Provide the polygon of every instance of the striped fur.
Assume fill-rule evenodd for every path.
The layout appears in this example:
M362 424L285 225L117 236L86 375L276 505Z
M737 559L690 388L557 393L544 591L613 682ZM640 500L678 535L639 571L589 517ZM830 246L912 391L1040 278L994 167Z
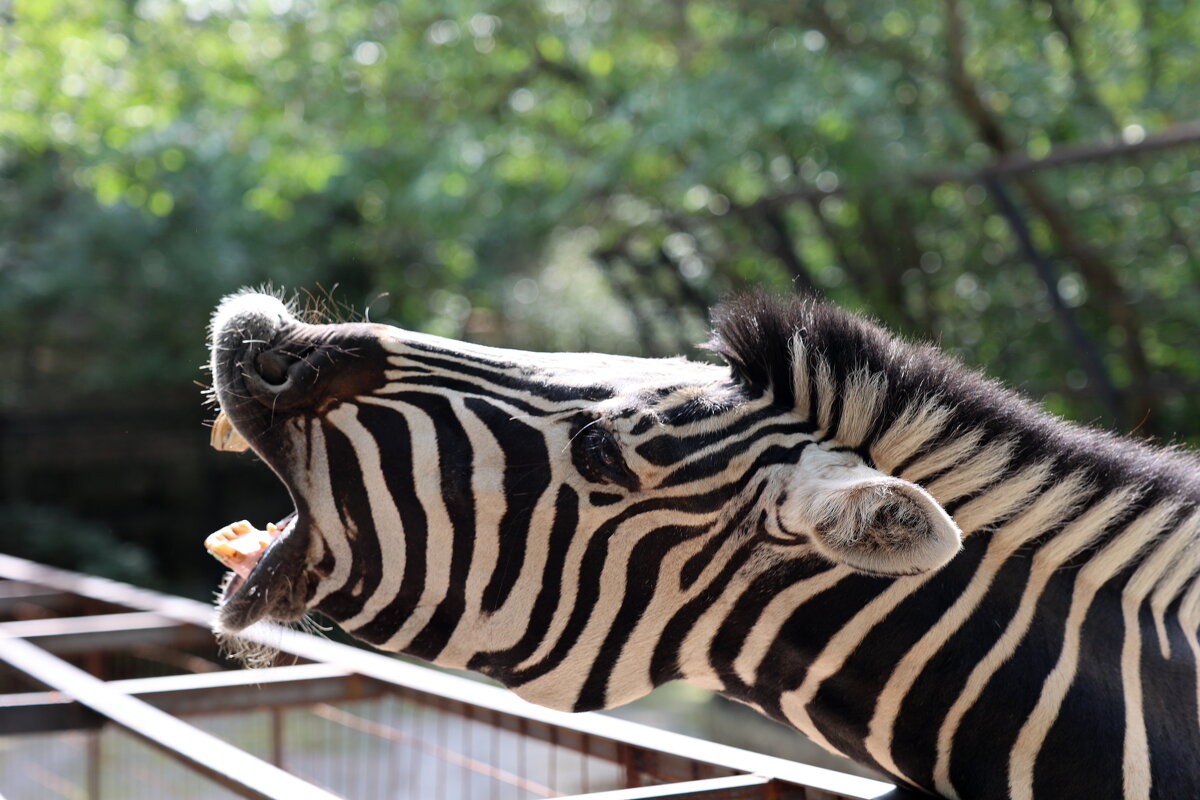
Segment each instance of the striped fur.
M577 711L621 704L677 677L722 692L791 725L824 746L940 796L969 798L1200 797L1200 516L1194 459L1064 423L927 346L910 345L857 317L825 304L752 297L719 310L713 347L730 367L582 354L535 354L478 347L383 327L304 326L270 298L239 296L226 302L214 323L214 369L220 402L238 428L292 489L308 553L291 578L306 589L305 602L371 644L491 675L532 701ZM329 368L308 388L321 402L268 413L241 381L254 365L241 342L257 337Z

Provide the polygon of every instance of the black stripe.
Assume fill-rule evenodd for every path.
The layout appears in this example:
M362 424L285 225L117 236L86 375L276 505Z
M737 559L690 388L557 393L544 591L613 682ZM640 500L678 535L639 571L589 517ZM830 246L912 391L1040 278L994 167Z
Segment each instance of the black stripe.
M985 766L985 754L1008 753L1036 705L1046 680L1059 658L1065 633L1065 614L1035 614L1028 631L1009 660L998 669L981 692L974 706L963 715L955 740L950 765L950 776L964 797L976 796L975 789L982 786L981 797L994 790L996 778L1006 779L1004 770L997 771L994 766ZM1073 591L1075 575L1074 571L1054 573L1037 605L1045 609L1068 609ZM997 620L984 617L974 626L974 638L992 645L1010 620ZM1004 590L1014 601L1025 584L1012 582ZM1003 571L997 580L1011 581L1016 573ZM964 682L969 671L960 664L958 670Z
M765 419L777 418L781 415L779 409L771 406L766 406L751 413L743 415L719 430L683 436L668 433L653 437L638 445L635 450L640 456L655 466L669 466L698 451L743 433ZM814 428L811 424L795 421L792 426L798 433L810 433Z
M879 695L899 662L924 634L940 620L948 607L947 599L959 597L974 575L988 547L984 537L968 538L964 551L955 556L938 574L890 610L887 616L867 634L847 659L840 670L825 680L807 710L820 733L835 747L857 762L870 765L875 762L863 746Z
M758 546L751 536L743 545L737 548L713 580L678 610L664 628L651 659L650 671L653 684L657 685L683 677L680 660L683 643L701 615L713 605L734 575L739 571L756 551Z
M1020 557L1009 559L998 571L990 587L973 613L928 661L902 702L894 725L892 755L898 767L920 785L932 787L934 760L940 723L961 693L971 671L988 653L1015 613L1021 590L1029 579L1030 559ZM981 730L976 733L986 739L989 732ZM959 725L959 732L965 731L965 725Z
M710 513L719 509L745 485L743 480L740 484L728 484L705 494L681 498L657 497L635 504L603 523L590 537L579 568L577 595L565 628L549 654L541 661L524 670L506 673L505 683L511 687L533 680L553 670L566 656L576 643L586 626L600 593L599 586L600 577L607 554L608 539L625 522L642 514L666 510L676 510L699 514Z
M501 393L493 391L487 386L460 379L440 376L416 376L401 378L390 382L388 386L400 384L406 387L427 387L444 390L467 396L476 396L489 398L506 403L532 416L542 417L564 412L562 408L551 410L542 409L523 400ZM377 390L374 395L383 398L387 398L395 394L405 394L406 390L390 391Z
M1142 607L1139 622L1142 632L1142 672L1143 706L1153 774L1152 798L1167 798L1200 797L1200 772L1196 768L1196 754L1200 752L1200 730L1197 726L1197 710L1196 673L1193 654L1185 638L1178 620L1178 601L1168 611L1165 624L1171 649L1170 661L1163 660L1149 607Z
M468 366L453 361L431 356L406 354L405 359L442 369L448 372L474 377L503 388L521 391L538 397L556 402L578 400L599 401L611 398L615 394L611 387L597 385L585 386L568 386L556 383L539 382L520 377L516 377L507 372ZM462 357L457 352L455 356Z
M1122 621L1121 586L1110 582L1096 594L1081 627L1076 676L1036 758L1033 780L1033 797L1064 796L1063 787L1070 787L1069 796L1093 798L1122 796L1125 719L1124 696L1119 655L1122 651L1124 627ZM980 700L998 701L998 691ZM1043 675L1043 669L1032 670L1033 675ZM1081 735L1086 735L1086 746L1081 746ZM1065 602L1056 608L1066 609L1069 605ZM1018 650L1013 659L1023 656ZM1021 684L1009 684L1010 690Z
M772 708L772 713L779 714L779 695L801 686L812 662L833 636L837 634L863 606L891 585L895 580L851 573L824 590L806 599L793 609L763 658L755 680L756 690L764 695L764 707Z
M614 493L595 491L589 493L588 497L589 501L592 505L597 507L611 505L621 501L624 497L623 495Z
M517 665L529 657L542 642L549 628L561 597L561 586L566 556L574 537L579 532L578 495L571 487L564 485L559 487L555 503L555 514L550 533L546 561L543 571L540 590L531 611L529 623L520 640L511 648L501 651L480 652L472 658L468 668L481 671L506 683Z
M376 590L381 580L382 568L378 538L359 460L348 437L339 429L327 422L321 422L326 449L332 497L343 525L346 529L355 531L354 537L346 537L350 550L351 566L347 583L324 598L317 609L335 620L348 619L361 611L366 601ZM363 582L361 591L355 592L359 579Z
M440 490L451 528L451 554L448 591L424 627L405 649L408 654L431 661L442 651L461 618L465 608L465 592L475 541L475 498L471 483L473 456L471 443L450 402L444 397L423 393L404 393L395 395L396 399L423 411L433 421L439 462Z
M441 347L424 342L408 341L402 342L405 348L433 355L463 360L481 366L504 370L513 369L520 366L515 362L486 357L476 353L465 352L460 349L462 342L448 340L453 347ZM421 360L421 356L416 356L409 352L399 354L395 353L390 354L390 358L401 359Z
M761 693L744 683L734 670L734 664L744 647L749 634L762 615L767 605L796 582L809 579L834 567L832 563L820 557L806 556L781 564L779 568L768 570L757 576L741 594L714 636L709 655L710 666L722 679L727 694L743 701L758 702ZM758 537L765 538L765 531L759 530Z
M374 644L382 644L399 629L411 613L424 590L427 566L426 561L427 517L416 496L411 434L405 417L396 410L375 405L360 406L359 420L373 435L379 445L380 469L388 491L398 513L403 530L389 531L384 534L403 538L405 553L404 572L398 593L375 617L352 633L359 638Z
M680 585L683 590L688 590L700 576L705 568L712 560L721 547L727 543L728 538L735 529L745 524L745 517L760 500L768 483L764 480L758 486L751 497L738 511L733 514L724 529L707 541L699 552L692 555L683 565L680 570Z
M845 376L839 377L835 371L831 380L832 401L829 405L830 411L830 418L826 427L826 432L820 441L824 442L837 439L838 434L843 414L843 410L845 390ZM818 385L814 382L810 388L811 393L816 394Z
M668 488L713 477L730 468L730 463L734 457L749 450L752 446L761 440L776 434L793 434L802 433L794 423L783 423L765 426L757 430L748 438L732 442L727 446L704 457L683 465L672 472L659 483L657 488ZM811 439L804 439L791 445L786 449L793 450L797 462L804 449L815 442ZM781 446L772 444L773 449Z
M669 551L680 544L703 534L710 529L708 525L683 526L672 525L654 529L641 538L633 548L626 566L626 580L624 597L575 704L574 711L593 710L609 706L606 698L608 681L621 653L653 596L653 588L660 580L663 559Z
M542 433L535 428L513 418L509 412L502 410L479 398L466 398L464 404L488 428L505 457L503 491L506 507L499 525L499 552L496 564L482 596L481 604L483 613L493 613L504 605L519 577L525 560L533 511L550 484L550 460Z

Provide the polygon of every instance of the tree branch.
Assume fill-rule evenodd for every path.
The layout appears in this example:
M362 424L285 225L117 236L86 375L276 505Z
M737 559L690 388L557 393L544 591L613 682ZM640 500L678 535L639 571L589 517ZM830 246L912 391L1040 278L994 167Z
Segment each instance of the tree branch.
M1078 164L1099 162L1143 155L1162 150L1200 144L1200 120L1177 124L1159 134L1149 135L1139 141L1106 141L1060 146L1041 158L1031 157L1022 152L1007 152L985 167L969 170L953 167L944 167L887 180L875 181L854 186L843 184L832 190L821 190L811 187L783 192L760 199L751 205L787 205L795 202L868 192L879 189L918 186L931 188L945 184L967 184L986 183L989 179L1010 177Z
M1142 343L1141 327L1113 269L1103 257L1084 241L1067 215L1053 202L1031 172L1018 172L1013 178L1033 207L1044 220L1063 249L1078 266L1091 288L1098 295L1105 312L1125 333L1124 348L1135 391L1136 408L1132 416L1140 416L1153 408L1153 399L1140 387L1147 386L1150 370ZM979 137L1001 157L1009 155L1014 149L999 120L984 103L981 94L964 67L964 26L958 0L945 0L948 61L947 79L952 92L964 113L976 128Z
M1077 30L1080 24L1071 0L1046 0L1050 9L1050 21L1063 37L1067 51L1071 59L1072 72L1079 94L1085 103L1094 109L1111 129L1115 130L1119 129L1119 125L1111 108L1104 104L1095 90L1094 84L1083 65L1083 58L1078 39Z
M1110 415L1111 427L1121 429L1125 423L1122 399L1103 364L1099 350L1080 325L1059 290L1053 267L1034 242L1027 224L1019 209L998 180L990 179L986 185L1001 215L1007 222L1022 252L1033 267L1049 298L1056 317L1064 331L1101 403Z

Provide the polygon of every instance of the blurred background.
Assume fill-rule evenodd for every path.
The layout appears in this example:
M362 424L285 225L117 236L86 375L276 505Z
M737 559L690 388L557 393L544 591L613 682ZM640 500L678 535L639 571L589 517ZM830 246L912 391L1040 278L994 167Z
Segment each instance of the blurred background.
M0 550L196 597L209 597L222 571L200 545L207 532L242 516L260 525L290 508L281 486L253 457L210 452L203 400L206 316L221 296L248 284L281 286L336 318L381 321L456 338L528 349L601 350L645 355L696 354L713 302L747 287L817 293L871 314L910 337L932 340L1070 418L1167 442L1200 443L1200 57L1200 7L1177 0L1031 0L962 4L956 2L503 0L464 2L325 0L21 0L0 6L0 520Z

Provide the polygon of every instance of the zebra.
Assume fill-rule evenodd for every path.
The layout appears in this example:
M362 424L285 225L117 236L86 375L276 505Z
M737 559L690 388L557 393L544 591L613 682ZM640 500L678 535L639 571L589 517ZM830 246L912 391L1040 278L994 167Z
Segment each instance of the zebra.
M750 295L717 308L710 347L725 364L593 354L533 353L468 344L374 323L309 324L277 296L245 291L222 301L210 330L214 394L229 425L286 484L296 508L250 571L227 582L214 629L228 637L261 619L289 622L316 610L371 646L489 675L533 703L574 711L608 708L634 700L666 681L682 679L740 701L915 791L950 798L1200 798L1200 471L1193 455L1065 422L929 345L904 341L869 320L818 300Z

